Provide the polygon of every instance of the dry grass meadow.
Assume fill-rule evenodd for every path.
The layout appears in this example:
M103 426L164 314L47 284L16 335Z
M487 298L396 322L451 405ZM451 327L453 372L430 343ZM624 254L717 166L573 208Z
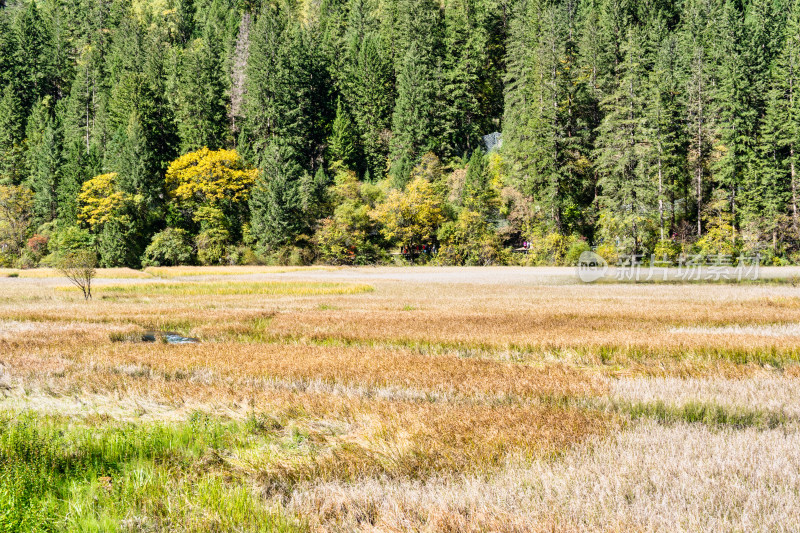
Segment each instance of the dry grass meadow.
M800 527L800 297L795 270L774 270L761 282L721 283L579 284L570 269L295 268L250 267L237 269L181 268L99 272L94 300L87 302L52 271L25 271L0 279L0 531L797 531ZM182 345L142 341L143 333L168 330L201 340Z

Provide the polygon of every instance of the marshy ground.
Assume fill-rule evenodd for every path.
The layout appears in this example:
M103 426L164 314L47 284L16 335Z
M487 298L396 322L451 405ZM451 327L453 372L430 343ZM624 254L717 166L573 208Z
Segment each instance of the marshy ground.
M800 269L764 269L762 281L735 283L580 284L572 269L526 268L180 268L101 271L90 303L50 270L23 271L0 282L0 530L57 531L353 531L782 531L800 527ZM143 333L164 330L201 340L197 343L142 342Z

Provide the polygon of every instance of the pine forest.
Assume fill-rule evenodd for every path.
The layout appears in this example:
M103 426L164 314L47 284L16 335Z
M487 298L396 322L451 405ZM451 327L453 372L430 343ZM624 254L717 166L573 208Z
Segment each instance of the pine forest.
M23 268L54 265L66 255L90 249L103 267L191 264L331 264L426 263L436 265L573 264L583 251L593 249L611 263L631 255L675 261L693 254L707 259L757 255L766 264L800 264L800 0L208 0L0 0L0 266Z

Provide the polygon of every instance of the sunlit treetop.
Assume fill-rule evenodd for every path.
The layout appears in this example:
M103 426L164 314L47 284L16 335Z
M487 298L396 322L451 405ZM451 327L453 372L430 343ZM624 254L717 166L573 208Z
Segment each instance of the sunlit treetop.
M233 203L246 202L258 172L256 169L247 169L235 150L211 150L203 148L197 151L188 153L173 161L169 166L166 173L166 185L170 197L181 203L190 204L217 204L225 200Z
M118 191L116 187L117 173L108 173L96 176L84 183L78 196L78 219L93 229L106 223L114 216L125 203L127 199L125 193Z

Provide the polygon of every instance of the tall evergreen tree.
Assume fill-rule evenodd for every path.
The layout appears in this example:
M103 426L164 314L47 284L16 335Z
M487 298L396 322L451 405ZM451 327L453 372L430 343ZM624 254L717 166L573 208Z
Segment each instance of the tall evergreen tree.
M646 69L643 37L639 29L631 28L627 40L622 48L623 58L617 68L614 77L619 80L617 88L601 102L605 117L599 129L597 141L597 166L601 177L598 184L601 188L601 194L599 199L601 232L607 237L618 239L620 247L630 253L641 253L643 244L652 226L656 196L646 164L645 153L648 143L644 113L648 94L644 85Z
M477 2L473 0L448 0L445 5L444 15L446 56L444 61L445 71L444 91L447 96L447 107L444 126L448 153L456 155L462 155L475 149L486 126L486 122L481 112L481 81L482 69L486 64L485 52L487 47L486 35L477 22Z
M356 159L357 151L355 126L347 111L342 104L341 99L337 99L337 105L336 116L332 125L332 131L328 141L329 162L341 162L348 168L354 168L357 163Z
M28 122L26 136L28 140L27 151L28 167L29 171L28 186L33 192L33 212L35 221L39 223L53 221L58 215L58 190L62 165L61 152L61 137L59 129L51 116L50 98L46 97L35 105Z
M18 184L23 178L25 173L24 144L25 112L12 84L8 84L4 89L0 101L0 181L4 184Z
M521 75L521 79L511 79L506 98L514 102L514 108L507 107L506 128L513 134L504 140L504 149L511 157L515 169L522 181L521 186L525 192L533 196L541 213L546 213L545 218L555 231L566 232L581 224L580 215L584 215L591 199L592 182L590 156L592 134L586 117L592 106L584 78L579 77L575 44L569 37L575 34L575 14L568 3L544 6L531 2L532 6L540 11L526 19L528 28L514 29L512 53L522 56L509 61Z
M25 9L16 19L14 30L15 37L13 82L23 109L28 111L38 99L53 92L53 78L52 65L54 59L51 46L52 42L48 27L41 15L36 2L32 1L27 3Z
M369 172L372 176L381 177L385 173L389 148L388 143L394 99L394 75L391 62L379 34L375 32L369 32L363 35L355 29L348 35L349 57L341 88L347 107L356 123L364 158L364 172Z
M292 244L296 238L308 228L302 207L301 189L302 169L296 162L297 158L289 146L276 143L267 147L262 157L262 169L252 191L249 201L251 217L251 230L260 246L265 250L271 251Z
M732 0L726 0L720 16L717 35L718 45L711 50L718 55L712 59L716 62L716 89L714 93L714 113L716 117L716 127L719 132L719 143L715 150L721 151L721 155L714 165L714 180L717 186L726 190L731 202L732 213L736 211L736 198L742 194L742 189L745 185L745 173L755 154L753 142L757 125L757 108L752 106L750 79L748 71L751 66L747 61L743 36L743 17Z
M689 179L686 161L686 133L681 120L685 113L679 96L682 92L680 66L680 50L675 36L658 32L653 36L661 41L657 50L654 65L648 81L647 127L652 141L647 157L651 171L656 173L659 228L659 236L662 241L672 235L679 221L686 218L690 214L685 211L686 201L689 195ZM679 205L683 205L684 209L679 213Z
M443 110L435 103L443 88L443 49L441 35L441 15L438 5L430 0L402 0L399 5L400 26L405 31L405 38L399 44L399 51L402 55L396 64L397 80L397 95L392 121L392 141L391 146L392 172L398 183L403 183L409 176L405 174L409 161L415 163L418 157L429 150L441 155L445 146Z
M240 139L240 146L245 156L259 166L263 165L267 147L276 141L289 146L302 165L313 168L318 162L325 135L322 118L327 112L326 93L326 81L324 75L317 76L313 64L313 48L308 35L300 24L293 19L293 15L287 6L275 6L267 3L262 10L251 35L251 46L247 70L247 90L244 102L244 112L246 120Z
M704 199L708 196L710 167L712 163L712 143L713 121L712 103L714 80L713 57L711 53L712 39L716 30L710 25L718 15L714 4L703 0L688 0L684 6L680 36L683 52L685 75L686 122L689 142L688 154L693 183L697 236L702 235L702 214L704 206Z
M175 100L177 108L178 132L181 139L180 153L196 150L203 147L214 149L222 148L228 145L227 139L228 127L226 112L226 101L220 45L213 31L208 27L202 39L194 40L186 51L180 66Z

